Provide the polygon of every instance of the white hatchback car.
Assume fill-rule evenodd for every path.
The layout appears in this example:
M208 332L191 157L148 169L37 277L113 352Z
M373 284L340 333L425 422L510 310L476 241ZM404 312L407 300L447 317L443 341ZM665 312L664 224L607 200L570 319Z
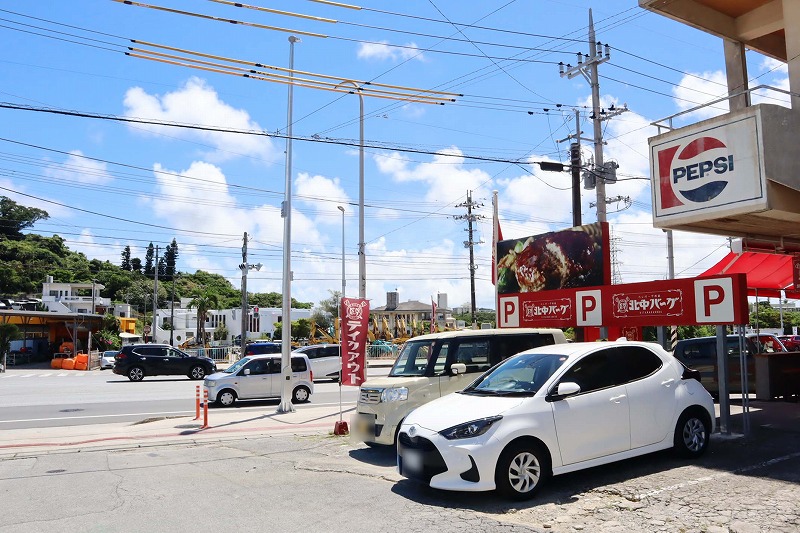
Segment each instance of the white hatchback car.
M495 490L513 499L530 499L549 477L669 448L688 458L704 454L715 426L715 412L712 398L699 382L699 373L689 369L655 343L619 341L597 343L578 343L544 346L525 351L497 365L460 392L445 396L414 410L403 422L398 438L397 464L399 473L439 489L470 491Z
M280 398L282 393L281 364L280 354L246 356L224 370L205 377L204 385L208 390L208 402L216 402L219 406L232 406L237 399L257 399ZM300 354L292 354L291 359L292 372L291 383L293 403L307 403L314 390L311 366L307 356Z

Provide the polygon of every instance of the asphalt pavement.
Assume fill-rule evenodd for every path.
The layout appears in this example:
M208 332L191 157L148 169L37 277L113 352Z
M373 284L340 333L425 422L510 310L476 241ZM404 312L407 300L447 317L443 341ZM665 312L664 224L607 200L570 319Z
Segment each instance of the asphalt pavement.
M451 533L473 530L492 532L626 532L795 533L800 530L800 404L780 401L751 403L749 435L742 435L743 420L740 405L732 405L731 435L714 434L708 454L690 463L663 452L553 478L536 499L528 502L508 502L492 494L438 492L400 477L395 471L393 450L369 448L333 432L340 415L338 406L305 404L288 413L277 413L275 404L252 410L209 408L207 427L202 417L155 418L134 423L0 431L0 533L63 532L305 531L322 529L329 533L390 531ZM351 410L340 414L348 422Z

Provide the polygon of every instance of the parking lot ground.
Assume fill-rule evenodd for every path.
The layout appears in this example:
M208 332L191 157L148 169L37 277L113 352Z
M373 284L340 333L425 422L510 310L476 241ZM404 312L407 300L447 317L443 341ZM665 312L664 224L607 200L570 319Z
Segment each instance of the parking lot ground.
M0 434L0 495L5 505L0 517L0 533L38 531L45 527L59 531L187 531L187 524L196 524L201 530L300 531L322 528L329 532L420 531L454 532L477 528L482 531L590 532L800 532L800 407L797 403L752 402L751 433L746 437L735 434L742 421L734 406L731 436L714 434L708 453L693 463L675 457L667 451L553 478L535 500L510 503L490 493L453 493L433 490L402 478L396 473L392 449L373 449L331 434L339 409L314 407L274 416L274 406L245 420L223 420L221 412L240 417L230 410L216 411L218 425L202 433L190 419L156 420L100 433L57 437L31 435L15 443Z

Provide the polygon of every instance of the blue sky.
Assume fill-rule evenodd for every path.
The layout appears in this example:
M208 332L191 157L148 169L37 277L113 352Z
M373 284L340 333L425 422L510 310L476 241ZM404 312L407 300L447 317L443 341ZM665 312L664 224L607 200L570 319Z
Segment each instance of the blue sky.
M588 10L592 7L598 40L611 46L611 60L600 66L600 92L604 107L626 105L630 111L604 122L605 158L617 161L619 182L607 187L607 196L629 198L608 205L618 283L662 279L667 276L666 239L652 224L647 138L655 134L651 122L725 94L722 40L638 8L635 0L558 0L470 2L443 0L391 3L366 0L347 8L314 1L252 1L250 5L306 15L302 17L237 7L209 0L153 0L144 4L295 31L236 24L106 0L25 3L2 0L0 4L0 100L11 104L230 130L267 132L278 136L249 135L11 109L0 109L0 194L49 211L51 218L34 226L35 233L62 235L73 250L117 263L126 244L141 259L149 242L165 247L174 237L180 246L179 271L205 270L226 276L239 287L242 232L251 234L249 262L265 265L247 278L250 292L281 291L283 224L280 212L285 180L287 85L126 56L127 46L176 53L132 43L130 39L264 65L288 68L290 34L302 39L294 48L294 69L345 79L464 94L445 106L365 97L365 224L367 295L373 306L385 305L385 292L398 290L402 302L447 293L450 307L470 302L466 222L456 219L469 190L484 218L476 224L477 306L494 308L491 278L491 191L499 190L500 219L505 239L571 227L570 179L567 173L541 172L536 161L567 161L567 143L557 143L575 130L574 108L580 110L584 136L591 136L590 87L583 78L560 78L557 63L575 63L577 52L587 53ZM295 87L293 112L292 297L315 304L341 288L342 217L337 205L344 206L347 295L357 295L359 97L315 88ZM696 276L728 253L725 237L675 233L675 272L678 277ZM785 65L748 51L749 75L759 83L788 88ZM595 222L595 192L582 190L582 222ZM687 117L692 122L726 110L722 104ZM588 146L583 146L584 163L592 156Z

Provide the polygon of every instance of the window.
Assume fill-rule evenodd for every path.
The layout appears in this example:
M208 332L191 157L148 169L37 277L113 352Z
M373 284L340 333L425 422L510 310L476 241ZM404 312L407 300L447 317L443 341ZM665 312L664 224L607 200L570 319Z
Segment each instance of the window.
M593 353L577 361L565 374L560 381L563 382L576 382L581 388L581 392L585 393L594 391L620 384L619 380L617 379L614 362L612 359L611 350L609 349Z
M250 362L245 368L250 370L250 375L262 375L270 373L270 360L266 359L257 359Z
M556 344L552 334L527 334L525 335L499 335L495 337L491 363L493 365L511 356L535 347Z
M461 342L458 346L453 362L456 363L464 363L467 367L467 373L472 373L485 371L491 366L489 360L489 339L482 339L473 341Z
M445 367L449 350L449 341L444 341L441 345L437 356L434 364L434 368L433 372L435 376L443 375Z
M292 372L303 372L307 371L307 367L305 359L301 357L292 357L291 360Z
M639 346L631 346L627 347L618 347L615 359L618 361L616 367L621 371L620 382L630 382L641 379L652 374L662 367L662 360L654 353L646 348Z

